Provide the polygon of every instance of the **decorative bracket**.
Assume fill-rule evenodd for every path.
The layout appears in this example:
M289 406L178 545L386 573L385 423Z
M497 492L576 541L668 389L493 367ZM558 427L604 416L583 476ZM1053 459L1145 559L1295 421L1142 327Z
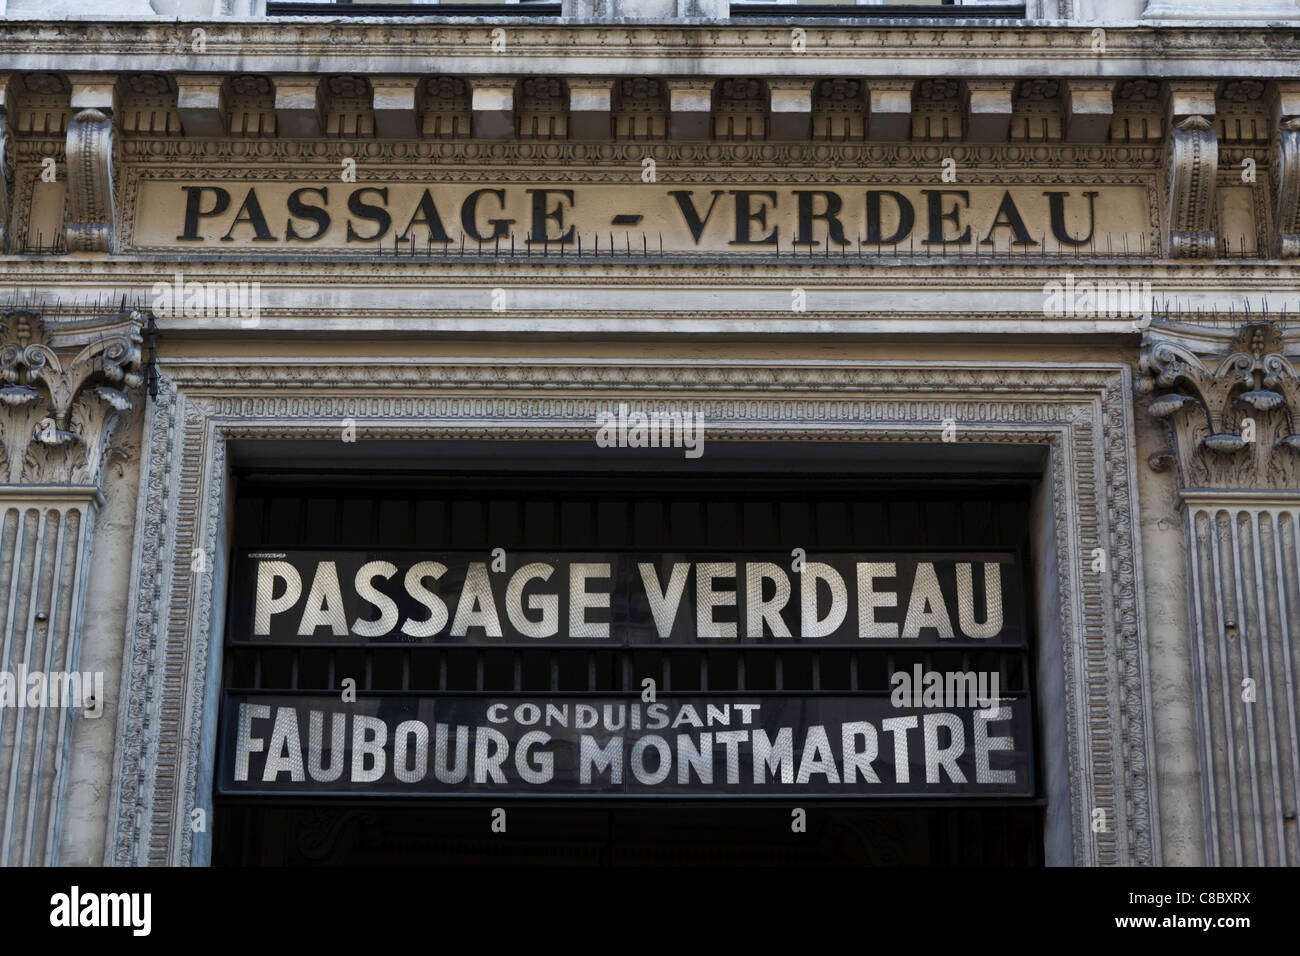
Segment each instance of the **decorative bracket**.
M110 108L87 107L77 111L68 127L66 142L66 159L68 166L68 188L69 218L65 228L68 251L114 252L116 214L113 183L113 144L114 138ZM77 91L74 86L73 103L76 107Z
M1279 258L1300 258L1300 83L1280 82L1275 85L1273 109L1275 129L1271 164L1276 237L1275 252Z
M1214 121L1216 110L1213 88L1191 83L1170 83L1168 105L1170 128L1167 153L1168 173L1167 211L1171 258L1212 258L1215 253L1215 236L1212 226L1218 158L1218 144Z

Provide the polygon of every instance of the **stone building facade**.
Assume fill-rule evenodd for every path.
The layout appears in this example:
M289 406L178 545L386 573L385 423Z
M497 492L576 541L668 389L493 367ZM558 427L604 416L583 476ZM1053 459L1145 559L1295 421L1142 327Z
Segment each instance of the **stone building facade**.
M103 697L76 708L0 707L0 860L7 864L207 865L230 813L216 786L236 650L228 647L241 503L264 476L454 473L463 487L521 474L660 468L593 452L598 414L620 403L702 413L708 430L707 474L848 476L884 491L905 477L918 501L949 476L1022 485L1036 768L1034 860L1053 865L1293 865L1300 860L1300 532L1300 281L1300 11L1293 0L1030 0L1024 4L806 6L700 0L607 0L372 8L249 0L128 0L107 19L82 0L8 1L0 25L3 265L0 572L4 670L103 674ZM374 491L374 522L404 523Z

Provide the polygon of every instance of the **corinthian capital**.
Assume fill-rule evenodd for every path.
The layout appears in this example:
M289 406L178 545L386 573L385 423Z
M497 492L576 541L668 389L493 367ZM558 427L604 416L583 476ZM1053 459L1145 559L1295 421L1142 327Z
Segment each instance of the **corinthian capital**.
M1153 323L1144 338L1140 363L1143 390L1154 393L1147 410L1168 423L1178 463L1180 487L1223 489L1293 489L1300 486L1300 436L1296 418L1300 405L1300 382L1297 377L1300 335L1269 321L1248 323L1235 330Z
M113 437L120 421L134 404L131 393L141 385L141 312L127 311L104 318L62 323L50 329L37 312L13 308L0 314L0 484L98 485L103 466L114 450Z

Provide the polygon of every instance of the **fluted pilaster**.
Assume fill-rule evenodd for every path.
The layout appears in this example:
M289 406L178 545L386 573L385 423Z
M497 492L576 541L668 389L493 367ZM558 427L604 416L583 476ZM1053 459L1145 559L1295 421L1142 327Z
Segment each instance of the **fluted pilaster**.
M1142 359L1146 387L1163 392L1148 402L1148 411L1168 422L1173 448L1150 462L1157 469L1175 462L1186 525L1191 645L1207 860L1212 865L1299 865L1300 855L1297 810L1300 805L1300 528L1300 437L1297 433L1297 363L1300 335L1268 321L1232 330L1154 325L1145 338Z
M120 422L138 400L141 314L135 312L48 327L39 313L11 309L0 317L0 554L0 865L47 865L55 863L73 721L99 717L105 707L103 677L79 671L80 647L87 579L92 565L91 543L104 465L123 450L112 443Z

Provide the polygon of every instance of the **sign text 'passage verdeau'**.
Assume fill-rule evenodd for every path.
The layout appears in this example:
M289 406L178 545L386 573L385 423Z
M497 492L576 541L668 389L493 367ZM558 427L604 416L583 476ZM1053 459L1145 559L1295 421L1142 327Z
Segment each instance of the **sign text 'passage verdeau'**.
M1141 188L1121 185L1103 191L1085 186L903 185L875 188L865 172L863 184L800 188L777 184L753 186L584 183L492 184L429 184L389 179L365 184L208 181L198 185L146 179L141 185L147 208L175 208L175 219L148 218L134 223L134 246L262 246L351 249L407 243L416 248L530 248L535 245L594 252L623 250L672 251L764 252L779 248L944 247L954 244L987 248L1081 249L1108 235L1123 241L1118 231L1147 200ZM1137 249L1141 227L1129 239Z
M1029 700L1022 696L1004 696L989 708L899 709L885 696L663 697L653 703L634 698L536 696L507 699L467 695L367 694L348 704L337 697L231 693L226 696L219 787L225 793L310 793L314 794L604 796L684 795L941 796L1033 795Z
M631 644L803 641L857 646L920 645L1024 646L1017 558L1011 553L775 553L577 553L258 550L237 556L230 641L235 642L417 643L422 642L604 642Z

